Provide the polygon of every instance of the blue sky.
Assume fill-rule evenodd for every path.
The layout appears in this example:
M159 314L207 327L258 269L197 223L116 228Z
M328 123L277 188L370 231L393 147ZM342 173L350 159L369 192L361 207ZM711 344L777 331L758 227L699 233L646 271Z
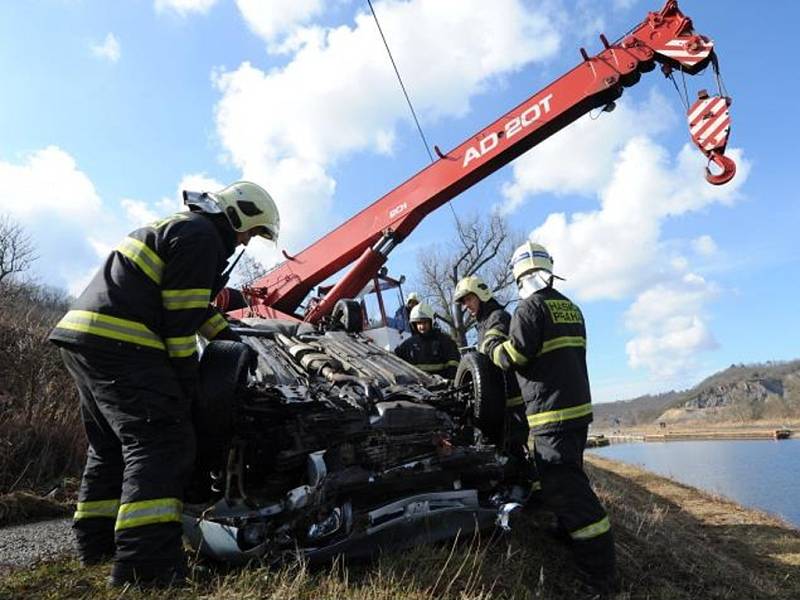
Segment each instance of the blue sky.
M0 113L0 214L9 214L32 232L40 254L34 274L39 279L78 293L107 252L129 229L177 208L179 189L213 188L242 177L258 181L276 197L283 215L282 247L294 253L425 166L427 160L365 2L351 0L141 0L115 3L85 0L0 2L0 68L6 79ZM601 401L689 386L730 363L797 358L800 321L797 310L800 209L795 181L798 81L793 42L800 3L772 0L767 11L742 2L683 0L680 8L693 19L697 30L715 39L727 88L733 98L731 152L739 162L739 176L725 188L710 188L702 179L703 157L690 145L680 100L657 70L626 91L615 113L577 122L452 202L462 215L502 208L517 227L548 246L567 281L565 291L582 305L589 325L589 359L595 397ZM430 142L450 148L576 65L580 45L597 52L601 30L612 40L662 5L660 0L496 0L378 0L374 3ZM414 279L416 253L452 230L452 214L445 208L430 216L390 258L390 271ZM691 93L714 84L709 75L686 80ZM266 264L274 263L277 253L264 245L251 251Z

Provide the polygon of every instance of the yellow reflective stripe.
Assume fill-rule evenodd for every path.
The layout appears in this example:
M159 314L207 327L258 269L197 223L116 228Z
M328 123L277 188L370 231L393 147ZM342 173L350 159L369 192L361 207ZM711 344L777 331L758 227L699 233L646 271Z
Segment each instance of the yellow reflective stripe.
M112 500L102 500L96 501L78 502L73 518L75 520L90 518L116 518L120 503L117 498Z
M157 523L174 522L181 522L182 502L176 498L162 498L158 499L122 504L117 515L115 530L124 529Z
M586 339L582 336L564 336L560 337L554 338L543 343L540 351L536 356L558 349L568 347L586 347Z
M177 310L198 308L207 309L210 300L211 290L203 288L194 288L192 289L174 289L162 290L162 304L166 310Z
M222 331L228 326L228 322L218 313L214 313L206 322L200 326L198 333L208 340L212 340Z
M502 344L495 347L492 352L492 362L497 366L502 368L501 358L501 353L504 352L503 346Z
M120 243L116 250L131 260L157 285L161 284L164 268L164 263L154 250L150 249L145 243L130 237L128 237Z
M191 213L185 212L181 212L166 218L153 222L148 226L158 229L170 223L182 220L188 219L190 214Z
M575 540L588 540L602 535L610 530L610 523L608 517L606 516L598 521L587 526L572 532L570 532L570 537Z
M513 345L512 340L506 340L502 345L512 362L520 366L524 366L528 363L528 359L516 349Z
M479 347L479 351L486 354L486 345L490 337L499 337L505 339L508 337L504 332L493 328L485 332L484 337Z
M523 404L523 399L522 395L519 395L506 399L506 407L513 407L518 406Z
M538 491L542 490L542 486L541 482L537 480L531 483L531 491Z
M544 412L528 415L528 422L530 427L542 426L548 424L561 422L586 416L592 414L591 402L580 405L564 409Z
M55 327L58 328L92 334L107 338L164 350L165 346L162 340L142 323L89 311L79 310L70 310L59 322Z
M184 358L195 354L197 350L197 343L195 335L190 336L174 337L165 339L169 356L173 358Z

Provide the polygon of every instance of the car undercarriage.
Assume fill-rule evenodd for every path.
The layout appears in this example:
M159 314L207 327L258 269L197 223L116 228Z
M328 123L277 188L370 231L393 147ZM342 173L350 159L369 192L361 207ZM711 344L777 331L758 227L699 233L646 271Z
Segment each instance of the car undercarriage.
M192 486L194 491L184 509L184 536L204 556L227 563L276 562L299 553L311 561L324 560L340 554L363 558L379 551L446 539L503 521L514 507L507 494L514 467L481 428L470 378L461 388L446 380L426 373L387 352L358 333L331 330L323 331L288 321L255 319L235 329L243 342L210 342L204 349L201 365L201 392L194 416L198 440L197 468Z

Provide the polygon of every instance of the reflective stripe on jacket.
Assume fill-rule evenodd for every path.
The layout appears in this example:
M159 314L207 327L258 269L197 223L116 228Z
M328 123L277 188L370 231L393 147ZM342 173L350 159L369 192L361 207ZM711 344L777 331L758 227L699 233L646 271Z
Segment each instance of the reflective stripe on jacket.
M436 329L432 329L429 333L423 335L417 334L406 340L395 349L395 354L404 360L429 373L436 374L449 379L454 379L460 359L457 345L450 336Z
M579 308L567 298L552 288L544 288L521 302L512 318L507 340L491 344L490 355L494 363L505 369L513 369L516 373L525 403L529 426L534 433L583 427L592 421L591 399L586 361L586 332L583 316Z
M476 319L477 341L477 350L491 358L492 350L507 340L511 320L511 316L494 298L482 303ZM523 403L521 392L515 376L513 372L507 371L504 375L506 390L506 404L507 408L518 406Z
M208 339L216 338L229 325L210 303L224 283L220 277L236 245L235 234L228 226L205 215L187 212L176 215L133 231L113 250L87 287L50 334L50 339L56 343L78 346L107 347L111 344L117 350L133 349L167 353L181 378L193 378L197 368L197 345L195 336L199 333Z

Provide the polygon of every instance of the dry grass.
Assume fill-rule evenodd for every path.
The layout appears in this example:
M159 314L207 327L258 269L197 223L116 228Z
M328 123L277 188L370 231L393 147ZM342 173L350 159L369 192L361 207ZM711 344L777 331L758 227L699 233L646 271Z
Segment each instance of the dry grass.
M26 522L50 518L54 518L67 516L74 512L74 505L66 502L60 502L53 498L37 496L26 492L13 492L0 496L0 527Z
M0 585L0 599L23 598L127 598L134 599L167 598L311 600L326 599L495 600L526 599L547 600L588 598L578 586L567 548L543 532L550 516L542 511L524 515L510 535L499 534L382 556L374 562L345 565L342 561L316 570L297 563L280 569L252 568L223 571L196 564L191 587L182 592L145 593L133 590L111 592L105 588L108 565L84 569L71 559L9 574ZM718 600L767 599L795 600L800 597L800 534L774 518L620 463L590 456L589 471L599 495L608 508L615 530L622 587L618 600Z
M0 288L0 301L4 309L0 316L0 494L21 490L47 491L59 484L63 477L79 475L84 458L86 442L78 412L77 396L74 384L64 368L56 347L46 340L52 326L66 309L63 301L36 287L21 286L13 289Z

